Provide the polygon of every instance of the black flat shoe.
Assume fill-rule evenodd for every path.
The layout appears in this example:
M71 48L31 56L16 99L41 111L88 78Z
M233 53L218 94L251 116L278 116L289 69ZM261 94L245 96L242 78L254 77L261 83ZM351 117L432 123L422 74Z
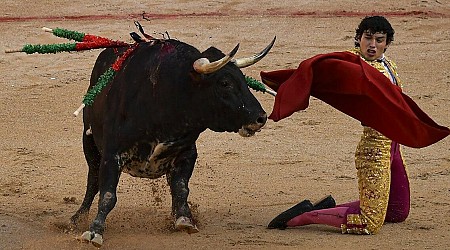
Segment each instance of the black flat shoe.
M313 204L313 210L318 210L323 209L332 208L336 207L336 203L334 199L331 195L329 195L314 203Z
M305 200L283 212L276 217L269 223L267 227L270 229L276 229L274 228L283 229L287 228L287 222L293 218L306 212L312 211L314 208L313 204L308 200Z

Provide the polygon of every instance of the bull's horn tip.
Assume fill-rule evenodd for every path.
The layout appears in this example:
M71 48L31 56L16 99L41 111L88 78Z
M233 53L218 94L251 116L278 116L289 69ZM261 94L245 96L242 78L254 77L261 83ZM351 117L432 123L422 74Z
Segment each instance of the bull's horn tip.
M239 48L240 45L239 42L229 54L230 57L233 57L237 52Z
M270 47L272 47L275 42L277 37L275 35L271 42L269 46Z

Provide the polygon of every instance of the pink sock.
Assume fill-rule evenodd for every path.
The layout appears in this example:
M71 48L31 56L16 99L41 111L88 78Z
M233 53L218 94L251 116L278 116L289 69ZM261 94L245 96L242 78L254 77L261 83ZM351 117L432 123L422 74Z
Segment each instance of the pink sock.
M342 224L346 224L346 216L348 213L349 207L337 207L333 208L318 210L307 212L293 218L287 222L287 226L291 227L307 225L312 224L322 224L340 228Z
M352 209L352 213L359 213L360 211L360 201L358 200L355 201L346 203L337 205L336 207L347 207Z

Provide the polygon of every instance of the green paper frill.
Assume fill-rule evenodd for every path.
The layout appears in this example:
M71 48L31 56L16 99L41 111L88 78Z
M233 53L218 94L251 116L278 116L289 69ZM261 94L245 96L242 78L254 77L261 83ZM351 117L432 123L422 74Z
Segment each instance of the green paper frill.
M102 90L113 78L115 74L115 71L111 68L110 67L107 71L100 76L96 84L90 89L88 91L84 97L83 102L86 106L91 106L94 102L95 97L99 94Z
M52 30L53 35L57 36L58 37L64 38L77 41L80 42L82 42L85 36L85 34L80 32L74 31L69 30L60 28L57 28Z
M74 51L76 47L76 43L65 43L61 44L57 44L39 45L41 44L33 45L29 44L25 45L22 49L22 52L24 52L28 54L38 53L43 54L56 53L66 51Z
M245 76L245 80L246 80L248 86L256 91L266 92L266 89L264 85L260 82L254 78L253 78L249 76Z

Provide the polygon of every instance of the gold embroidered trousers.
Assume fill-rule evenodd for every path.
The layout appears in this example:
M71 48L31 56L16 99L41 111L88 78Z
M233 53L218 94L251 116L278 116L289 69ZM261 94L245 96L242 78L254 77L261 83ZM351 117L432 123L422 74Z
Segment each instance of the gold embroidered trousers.
M376 234L381 228L384 222L388 206L390 186L390 154L391 140L370 127L364 127L363 133L360 141L357 147L355 155L355 163L357 171L360 200L360 214L347 214L347 223L342 228L343 233L366 234Z

